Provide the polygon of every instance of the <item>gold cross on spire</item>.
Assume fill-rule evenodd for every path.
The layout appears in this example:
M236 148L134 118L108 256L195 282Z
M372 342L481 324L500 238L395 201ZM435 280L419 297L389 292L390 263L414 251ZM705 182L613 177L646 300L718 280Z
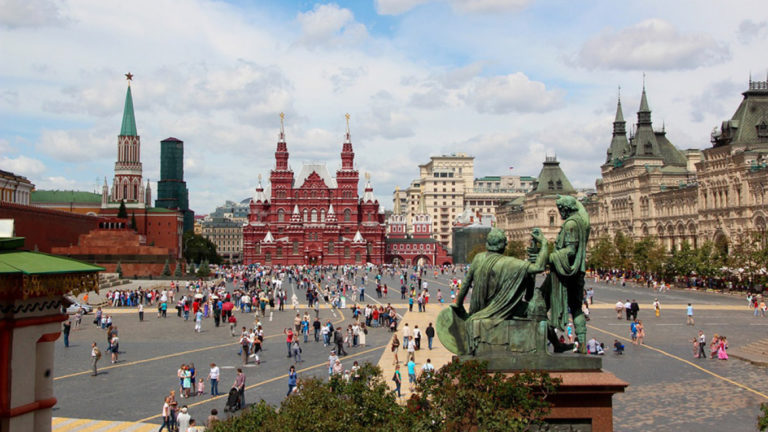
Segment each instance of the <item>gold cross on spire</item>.
M366 172L365 175L366 180L369 182L371 177L370 172Z
M285 116L284 112L282 112L278 115L280 116L281 126L281 133L284 133L284 120Z
M350 118L350 114L348 113L346 113L345 116L346 120L347 134L351 133L350 132L349 123Z

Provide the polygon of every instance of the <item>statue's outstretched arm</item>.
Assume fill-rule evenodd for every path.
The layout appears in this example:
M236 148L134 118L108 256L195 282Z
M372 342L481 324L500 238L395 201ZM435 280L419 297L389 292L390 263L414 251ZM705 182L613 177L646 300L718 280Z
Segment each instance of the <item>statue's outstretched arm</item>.
M531 236L536 242L539 249L535 262L530 265L528 269L528 273L534 274L535 273L540 273L545 270L548 263L549 257L548 243L545 237L541 234L540 230L537 229L532 232Z

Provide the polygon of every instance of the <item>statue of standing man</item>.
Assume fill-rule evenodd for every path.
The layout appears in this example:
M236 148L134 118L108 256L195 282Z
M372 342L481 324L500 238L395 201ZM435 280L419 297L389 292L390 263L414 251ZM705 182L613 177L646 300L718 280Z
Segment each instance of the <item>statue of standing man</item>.
M563 332L568 322L568 316L569 308L573 317L573 321L580 351L585 353L586 343L586 319L582 311L583 294L584 290L586 265L586 251L590 228L589 217L583 205L575 198L571 196L558 196L556 203L559 212L564 222L554 244L554 249L549 256L549 264L550 272L542 287L542 292L549 311L549 338L556 350L561 352L571 347L559 343L554 330L557 329Z

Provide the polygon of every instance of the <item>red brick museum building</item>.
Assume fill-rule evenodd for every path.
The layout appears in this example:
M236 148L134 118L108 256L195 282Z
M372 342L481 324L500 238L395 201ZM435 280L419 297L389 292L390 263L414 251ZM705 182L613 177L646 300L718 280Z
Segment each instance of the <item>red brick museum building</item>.
M341 153L341 167L333 178L324 164L304 164L297 176L288 165L289 156L284 131L281 127L275 158L275 167L270 174L270 191L266 194L260 180L254 197L251 201L247 226L243 227L244 264L289 265L307 265L384 264L386 224L378 202L368 179L362 198L358 194L359 174L354 167L354 156L349 129Z

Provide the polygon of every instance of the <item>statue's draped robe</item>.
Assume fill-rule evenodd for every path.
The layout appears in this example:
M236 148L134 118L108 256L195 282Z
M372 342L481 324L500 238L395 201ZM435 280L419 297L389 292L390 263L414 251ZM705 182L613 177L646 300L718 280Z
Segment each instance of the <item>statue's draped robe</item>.
M520 317L525 315L526 305L526 294L530 295L533 289L534 279L528 272L529 263L512 257L508 257L492 252L484 252L476 256L470 268L473 292L471 296L469 314L466 324L468 343L468 352L473 352L479 343L482 335L490 334L494 328L515 316Z
M584 215L580 212L574 212L565 221L555 241L555 251L550 254L551 271L543 285L544 295L550 310L549 324L553 328L564 330L568 322L568 312L569 304L580 306L583 295L584 275L586 268L586 248L590 229L588 216ZM569 258L567 247L570 245L576 245L576 254Z

